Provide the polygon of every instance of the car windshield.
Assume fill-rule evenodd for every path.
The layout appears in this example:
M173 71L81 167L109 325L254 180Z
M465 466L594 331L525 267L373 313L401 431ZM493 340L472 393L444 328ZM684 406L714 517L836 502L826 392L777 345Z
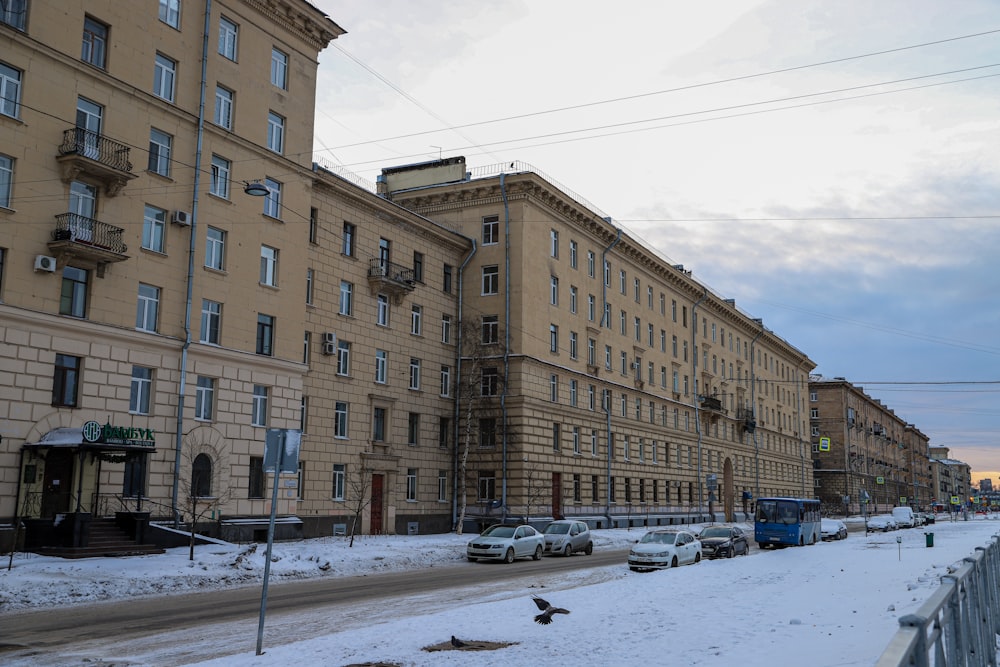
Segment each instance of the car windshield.
M643 536L640 541L642 543L650 543L673 544L675 543L676 533L662 533L650 532Z
M544 533L553 535L558 534L566 534L569 532L570 524L562 524L552 523L545 528Z
M515 527L509 526L494 525L484 531L481 535L485 536L505 538L513 537L515 531Z
M730 538L730 529L725 527L707 527L701 533L701 537L706 538L723 537Z

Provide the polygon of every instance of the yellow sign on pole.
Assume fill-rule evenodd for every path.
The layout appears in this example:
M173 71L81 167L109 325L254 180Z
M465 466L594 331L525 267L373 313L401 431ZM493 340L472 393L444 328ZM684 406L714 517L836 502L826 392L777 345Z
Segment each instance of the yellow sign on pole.
M819 443L819 451L826 452L830 451L831 447L831 442L829 437L821 437Z

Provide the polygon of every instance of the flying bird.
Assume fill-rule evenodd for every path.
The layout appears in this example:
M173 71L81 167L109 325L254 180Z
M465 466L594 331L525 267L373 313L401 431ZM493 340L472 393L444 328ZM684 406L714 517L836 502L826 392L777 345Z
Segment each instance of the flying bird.
M451 645L456 648L462 648L467 646L466 643L458 639L453 635L451 637Z
M538 608L542 613L535 616L534 621L539 624L546 625L551 623L553 614L568 614L571 612L565 608L554 607L547 601L537 596L532 596L532 598Z

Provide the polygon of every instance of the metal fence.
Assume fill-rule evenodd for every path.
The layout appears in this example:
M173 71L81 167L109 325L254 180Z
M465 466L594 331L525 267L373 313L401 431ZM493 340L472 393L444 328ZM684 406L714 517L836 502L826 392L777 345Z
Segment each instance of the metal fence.
M956 571L942 577L939 589L914 613L899 618L900 628L876 663L876 667L997 667L997 635L1000 631L1000 535L994 537L988 547L977 547L973 555L964 559L962 564Z

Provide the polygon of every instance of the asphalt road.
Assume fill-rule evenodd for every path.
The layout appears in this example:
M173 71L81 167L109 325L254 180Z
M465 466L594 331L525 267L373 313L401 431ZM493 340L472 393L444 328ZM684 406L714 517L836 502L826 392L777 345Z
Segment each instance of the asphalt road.
M35 651L42 655L69 646L111 640L118 642L209 625L259 619L261 588L256 586L188 594L136 599L20 613L6 613L0 616L0 653ZM495 589L505 582L523 578L538 578L574 570L614 565L625 567L628 550L599 550L588 556L580 554L568 558L546 557L538 561L520 560L510 565L490 562L468 563L412 571L349 577L336 577L287 582L271 582L268 589L267 619L272 620L281 615L370 603L381 600L403 602L409 597L445 589L472 586Z

